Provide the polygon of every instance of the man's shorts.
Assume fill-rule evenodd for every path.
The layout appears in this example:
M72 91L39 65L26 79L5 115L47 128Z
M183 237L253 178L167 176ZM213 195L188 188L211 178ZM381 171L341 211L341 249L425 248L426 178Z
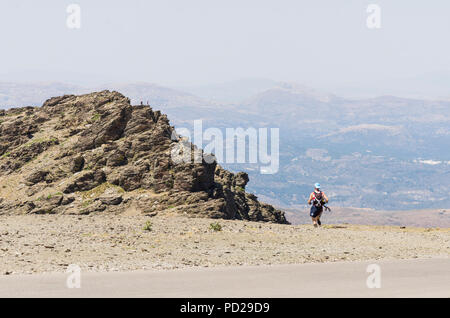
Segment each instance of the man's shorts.
M323 207L321 206L322 207L317 207L313 205L311 208L310 212L310 216L312 217L316 217L322 213L323 211Z

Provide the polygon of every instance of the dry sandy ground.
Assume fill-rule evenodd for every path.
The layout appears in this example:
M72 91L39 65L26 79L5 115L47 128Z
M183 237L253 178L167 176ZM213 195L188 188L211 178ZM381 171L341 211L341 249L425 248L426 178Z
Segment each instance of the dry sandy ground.
M68 264L75 264L88 271L121 271L151 269L173 269L199 266L204 267L238 265L296 264L302 263L389 259L450 257L450 229L434 229L347 225L331 226L315 229L310 225L295 226L224 220L196 219L172 215L154 217L105 215L79 216L55 215L25 215L21 216L0 216L0 274L10 274L66 271ZM217 221L222 227L222 231L214 231L209 225ZM147 221L152 223L151 232L143 229Z

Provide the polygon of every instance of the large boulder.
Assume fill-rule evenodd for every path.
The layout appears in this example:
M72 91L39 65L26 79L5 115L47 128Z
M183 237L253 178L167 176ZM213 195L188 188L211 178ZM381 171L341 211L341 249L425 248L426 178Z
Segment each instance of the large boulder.
M159 213L181 213L189 216L287 223L284 213L269 205L260 203L255 196L244 191L250 177L245 173L234 174L222 168L210 157L199 162L177 162L173 157L173 151L183 145L191 158L204 154L185 140L178 137L166 116L146 105L132 106L128 98L117 92L104 91L80 96L68 95L49 99L42 107L25 107L0 112L0 183L1 213L68 213L73 214L137 212L152 215Z

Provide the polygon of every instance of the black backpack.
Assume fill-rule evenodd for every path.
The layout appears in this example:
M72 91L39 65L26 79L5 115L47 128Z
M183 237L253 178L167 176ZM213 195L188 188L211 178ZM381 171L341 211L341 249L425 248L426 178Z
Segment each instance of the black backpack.
M320 191L319 193L315 192L314 193L314 198L313 203L314 205L319 207L322 206L323 202L323 193Z

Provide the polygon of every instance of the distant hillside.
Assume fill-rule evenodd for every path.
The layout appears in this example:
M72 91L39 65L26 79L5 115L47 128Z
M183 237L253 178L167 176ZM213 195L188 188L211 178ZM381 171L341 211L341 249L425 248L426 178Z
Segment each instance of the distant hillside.
M255 95L256 95L271 88L279 84L276 81L264 79L243 79L239 80L227 82L194 86L190 86L180 87L180 90L186 91L203 98L209 100L224 104L239 104Z
M146 103L148 102L165 108L188 106L195 107L211 107L211 103L188 93L148 83L106 84L94 86L83 86L71 84L53 82L45 83L18 83L0 82L0 107L4 108L11 107L16 107L26 105L40 106L48 99L55 96L61 96L71 94L81 94L95 91L108 90L119 90L125 93L130 99L133 104Z
M374 208L379 209L417 209L450 207L448 200L450 189L450 102L406 99L388 96L363 100L348 100L334 96L300 89L295 86L284 85L262 93L247 102L242 108L259 116L263 113L265 126L281 126L281 167L278 175L268 177L250 173L253 178L252 190L286 206L304 203L313 183L318 181L322 183L335 205L346 207Z

